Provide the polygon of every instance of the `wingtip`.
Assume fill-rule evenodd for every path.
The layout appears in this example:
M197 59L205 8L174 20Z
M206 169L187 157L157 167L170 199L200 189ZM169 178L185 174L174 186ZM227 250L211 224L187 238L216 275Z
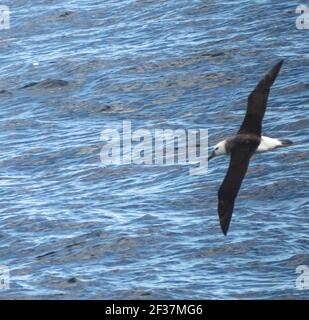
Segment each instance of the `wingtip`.
M281 65L284 63L284 59L280 59L278 63L278 64L282 64Z
M221 229L225 237L226 235L227 237L228 228L229 227L223 224L221 224Z
M274 73L274 78L276 77L280 70L284 62L284 59L280 59L282 60L279 60L279 62L277 62L273 68L271 73Z
M273 68L273 70L276 70L276 76L278 74L284 62L284 59L283 59L279 60L279 61Z
M234 205L234 200L230 202L225 202L220 195L220 187L219 192L218 210L219 220L220 226L223 233L226 236L228 232L232 216Z
M258 85L258 87L260 86L269 89L275 81L279 73L284 62L284 58L280 60L275 64L269 72L264 78Z
M220 219L219 220L221 229L225 237L227 235L230 223L230 219L228 219L226 215L223 216L219 214Z
M279 66L279 70L280 69L284 62L284 59L283 59L279 60L279 61L276 65L278 68Z

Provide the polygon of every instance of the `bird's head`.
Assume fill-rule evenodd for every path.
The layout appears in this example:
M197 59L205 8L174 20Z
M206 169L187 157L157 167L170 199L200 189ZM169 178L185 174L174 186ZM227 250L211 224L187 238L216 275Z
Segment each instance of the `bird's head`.
M208 158L208 161L213 158L217 156L223 155L226 154L226 142L225 140L220 142L214 146L213 150Z

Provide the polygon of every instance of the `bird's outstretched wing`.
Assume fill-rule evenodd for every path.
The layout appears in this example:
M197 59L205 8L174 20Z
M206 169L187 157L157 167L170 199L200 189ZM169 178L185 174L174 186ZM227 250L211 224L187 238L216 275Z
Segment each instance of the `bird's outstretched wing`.
M250 133L255 134L260 136L261 134L263 117L266 109L268 96L270 91L270 89L276 78L278 74L283 63L283 59L270 70L251 93L248 98L247 111L243 122L238 133Z
M234 207L234 203L244 177L247 171L250 159L254 152L256 148L234 148L231 152L230 164L226 175L223 182L220 187L218 194L218 212L222 231L226 235L229 227Z

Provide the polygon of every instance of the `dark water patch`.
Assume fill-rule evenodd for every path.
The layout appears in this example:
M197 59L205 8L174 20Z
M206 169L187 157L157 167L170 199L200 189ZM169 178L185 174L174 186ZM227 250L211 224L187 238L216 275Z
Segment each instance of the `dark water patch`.
M309 263L309 254L296 254L298 255L294 255L287 259L280 262L280 265L295 269L297 266L302 265L308 265Z
M175 59L168 61L164 60L160 62L148 62L147 64L136 66L129 68L130 71L133 71L138 73L142 73L152 71L156 71L172 70L174 71L180 68L191 66L193 67L193 65L207 60L210 59L218 57L222 57L226 54L224 52L220 52L208 53L204 52L206 53L197 54L193 56Z
M48 256L54 255L56 252L54 251L52 251L38 256L35 258L39 259L39 260Z
M61 19L70 17L70 16L74 15L74 12L72 11L66 11L62 13L60 13L57 17L57 18L61 18Z
M3 89L1 90L0 91L0 95L11 95L12 93L11 92L4 89Z
M78 279L74 277L71 278L66 281L70 284L76 284L78 281Z
M32 82L25 85L21 88L24 89L30 88L37 89L49 89L60 88L65 87L69 85L69 82L64 80L51 79L47 79L45 80L36 82Z

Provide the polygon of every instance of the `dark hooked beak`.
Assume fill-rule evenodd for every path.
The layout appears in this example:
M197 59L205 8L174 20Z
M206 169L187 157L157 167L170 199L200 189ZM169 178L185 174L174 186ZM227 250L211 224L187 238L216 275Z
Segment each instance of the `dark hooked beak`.
M210 160L216 156L214 151L212 151L212 152L208 158L208 162Z

